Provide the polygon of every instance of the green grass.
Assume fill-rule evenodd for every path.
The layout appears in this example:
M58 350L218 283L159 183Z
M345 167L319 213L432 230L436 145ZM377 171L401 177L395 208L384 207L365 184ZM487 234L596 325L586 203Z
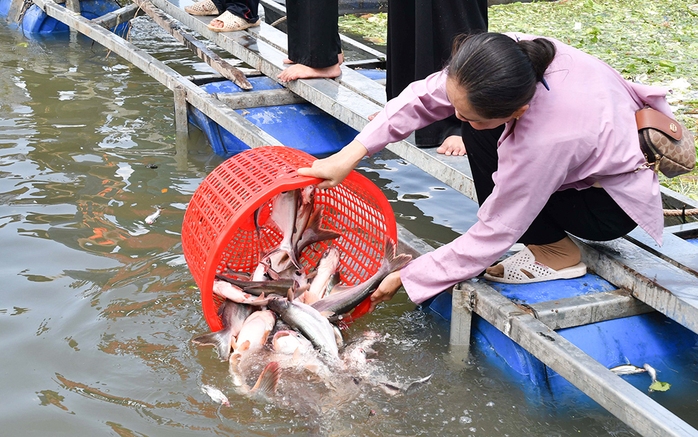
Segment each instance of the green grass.
M670 88L668 99L678 119L694 133L698 132L698 3L694 0L561 0L496 5L489 8L489 27L491 31L504 32L513 31L553 37L600 58L619 71L626 79ZM340 17L340 31L348 31L362 36L375 44L384 45L387 28L387 14L382 13ZM678 192L698 200L698 169L689 174L670 179L659 176L662 184Z

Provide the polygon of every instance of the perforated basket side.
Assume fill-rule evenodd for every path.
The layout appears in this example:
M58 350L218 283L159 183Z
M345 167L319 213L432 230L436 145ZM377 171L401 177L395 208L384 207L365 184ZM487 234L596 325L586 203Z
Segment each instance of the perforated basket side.
M200 289L204 316L213 332L223 328L217 312L222 300L211 291L215 275L225 271L252 272L263 254L278 246L283 236L274 226L264 226L258 234L254 225L254 212L259 209L269 213L274 196L282 192L320 182L316 179L299 176L295 171L299 167L310 166L315 158L304 152L289 148L269 146L243 152L224 162L205 179L195 193L185 215L182 234L184 254L193 276ZM337 240L316 243L305 249L300 258L301 264L308 269L315 266L330 243L340 249L341 259L339 271L343 284L355 284L364 281L375 273L385 252L386 239L397 240L397 230L391 206L379 188L359 173L353 171L339 187L316 191L315 206L322 209L321 227L341 233Z

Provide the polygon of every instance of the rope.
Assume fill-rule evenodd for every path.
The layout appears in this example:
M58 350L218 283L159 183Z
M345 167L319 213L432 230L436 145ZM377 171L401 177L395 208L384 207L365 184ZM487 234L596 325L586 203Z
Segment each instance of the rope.
M698 215L698 207L693 209L676 210L664 209L664 216L679 216L684 215L688 216L691 215Z

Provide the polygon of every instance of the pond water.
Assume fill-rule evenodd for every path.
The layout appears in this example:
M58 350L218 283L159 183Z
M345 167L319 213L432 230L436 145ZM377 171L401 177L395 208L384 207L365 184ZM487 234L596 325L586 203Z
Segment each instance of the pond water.
M432 374L430 381L406 394L392 396L366 383L331 392L302 380L282 377L279 398L265 400L238 393L232 385L226 364L219 361L213 349L194 346L190 339L209 330L201 312L199 294L182 255L180 229L187 202L203 178L220 162L197 131L192 131L186 153L175 148L172 93L133 66L81 36L27 39L4 23L0 24L0 217L3 286L0 295L0 396L3 400L0 415L3 435L81 435L156 436L254 435L265 436L317 435L340 436L521 436L636 435L628 427L580 394L557 400L508 372L499 360L486 351L474 349L466 362L449 358L447 323L416 309L402 293L378 311L359 320L345 333L350 341L371 330L381 335L371 367L379 377L402 384ZM474 222L476 206L387 153L362 164L362 170L386 191L400 224L435 245L448 242ZM158 57L183 73L209 71L145 20L138 19L130 38L141 47L157 47ZM219 388L230 398L231 407L218 405L200 390L203 383ZM158 206L164 207L161 217L151 226L143 221Z

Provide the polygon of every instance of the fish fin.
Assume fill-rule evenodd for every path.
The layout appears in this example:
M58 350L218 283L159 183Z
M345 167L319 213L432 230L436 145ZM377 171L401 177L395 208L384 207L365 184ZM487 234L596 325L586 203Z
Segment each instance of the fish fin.
M242 352L248 350L250 347L250 342L249 340L245 340L242 344L240 344L236 350L236 352Z
M395 243L391 238L386 241L385 256L389 263L389 272L391 273L402 268L409 262L412 260L412 256L408 254L397 254L397 247Z
M401 388L395 384L387 382L383 382L379 383L380 388L387 394L391 396L395 396L401 393Z
M221 361L226 361L230 357L231 345L233 341L232 331L229 329L223 329L225 330L202 335L192 339L192 342L199 345L211 345L215 346Z
M272 396L275 394L279 379L280 373L280 368L278 362L273 361L273 362L268 363L261 373L257 381L251 390L254 393L260 393L267 396Z
M233 382L233 385L240 388L243 384L243 380L241 372L239 366L241 358L241 355L238 351L230 355L229 362L229 372Z
M416 388L428 382L432 378L433 374L431 374L427 376L409 383L404 386L403 391L408 394L411 390Z
M287 292L287 300L292 303L295 297L295 294L293 290L293 287L290 287Z

